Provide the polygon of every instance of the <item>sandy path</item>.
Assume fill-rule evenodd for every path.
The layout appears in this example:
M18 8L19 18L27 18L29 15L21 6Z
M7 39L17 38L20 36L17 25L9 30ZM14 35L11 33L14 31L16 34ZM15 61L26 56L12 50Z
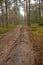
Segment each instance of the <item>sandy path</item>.
M33 51L33 46L29 39L28 33L26 29L25 28L21 26L22 27L18 27L20 28L19 31L20 31L17 41L16 39L16 43L15 41L13 45L12 43L12 47L9 52L8 54L7 52L7 57L5 57L5 58L2 62L1 64L0 62L0 65L35 65L35 60L34 59L35 55L35 51ZM13 33L12 37L14 35ZM18 29L17 28L17 30L18 30ZM14 45L15 44L17 45ZM7 48L7 50L8 50L8 49Z

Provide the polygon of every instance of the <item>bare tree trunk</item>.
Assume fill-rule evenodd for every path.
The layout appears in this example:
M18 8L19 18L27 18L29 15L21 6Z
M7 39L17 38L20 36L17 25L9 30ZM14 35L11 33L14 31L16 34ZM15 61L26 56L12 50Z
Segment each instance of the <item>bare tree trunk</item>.
M4 26L3 14L3 4L1 2L1 6L2 14L2 26Z
M27 25L29 21L28 20L28 0L26 0L26 17Z
M26 0L26 7L27 19L27 23L30 27L30 0Z
M5 0L6 8L6 27L8 27L8 16L7 13L8 15L7 8L7 0Z
M40 1L40 0L39 1L39 24L40 26L40 22L41 12Z
M10 6L9 8L8 15L8 21L10 24L12 20L11 13Z
M24 7L24 18L25 24L27 24L26 19L26 7Z
M36 24L38 21L38 16L37 5L37 0L35 0L35 20L34 20Z
M41 13L41 9L40 4L40 0L39 1L39 19L40 21Z
M29 1L29 27L31 25L30 20L30 0Z

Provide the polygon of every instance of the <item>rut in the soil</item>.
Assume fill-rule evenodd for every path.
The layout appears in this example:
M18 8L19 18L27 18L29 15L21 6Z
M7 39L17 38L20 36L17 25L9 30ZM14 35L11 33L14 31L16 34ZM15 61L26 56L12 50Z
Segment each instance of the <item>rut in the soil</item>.
M15 43L17 44L11 48L13 49L10 50L10 52L7 57L6 60L3 61L0 65L35 65L34 57L35 55L33 50L32 45L29 41L30 40L27 40L28 35L26 30L22 27L20 30L20 34L18 39L17 39Z

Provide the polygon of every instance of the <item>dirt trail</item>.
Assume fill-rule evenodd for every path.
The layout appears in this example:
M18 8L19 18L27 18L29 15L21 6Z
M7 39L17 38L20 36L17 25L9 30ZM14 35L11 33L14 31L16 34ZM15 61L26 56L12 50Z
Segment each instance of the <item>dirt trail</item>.
M14 46L12 45L16 45L14 43L17 39L19 37L20 31L21 26L17 26L15 29L10 32L9 32L5 34L1 37L0 38L0 63L4 60L9 52L9 50Z
M29 39L28 33L26 29L25 28L21 26L20 28L19 26L19 31L20 31L19 35L17 39L14 43L12 42L13 43L11 48L9 49L11 50L7 49L8 50L10 51L7 53L7 56L4 57L6 58L2 59L4 60L0 62L0 65L35 65L35 61L34 58L36 55L35 56L35 51L33 51L33 46ZM12 35L14 35L13 33ZM16 32L17 32L17 31L16 30ZM6 52L7 52L7 51L6 50Z

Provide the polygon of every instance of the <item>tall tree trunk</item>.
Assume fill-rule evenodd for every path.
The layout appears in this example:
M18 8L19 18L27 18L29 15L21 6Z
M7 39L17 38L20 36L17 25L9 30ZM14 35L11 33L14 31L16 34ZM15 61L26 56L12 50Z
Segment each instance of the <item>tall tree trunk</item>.
M31 23L30 22L30 0L29 1L29 27Z
M27 24L26 19L26 8L24 6L24 18L25 24Z
M40 0L39 1L39 21L40 23L41 12L40 1Z
M6 10L6 27L8 27L8 16L7 13L8 15L7 8L7 0L5 0Z
M37 5L37 0L35 0L35 17L34 22L37 23L38 21L38 16Z
M28 20L28 0L26 0L26 17L27 25L29 21Z
M8 22L11 23L11 11L9 6L8 11Z
M1 2L1 6L2 14L2 26L4 26L3 14L3 4Z

